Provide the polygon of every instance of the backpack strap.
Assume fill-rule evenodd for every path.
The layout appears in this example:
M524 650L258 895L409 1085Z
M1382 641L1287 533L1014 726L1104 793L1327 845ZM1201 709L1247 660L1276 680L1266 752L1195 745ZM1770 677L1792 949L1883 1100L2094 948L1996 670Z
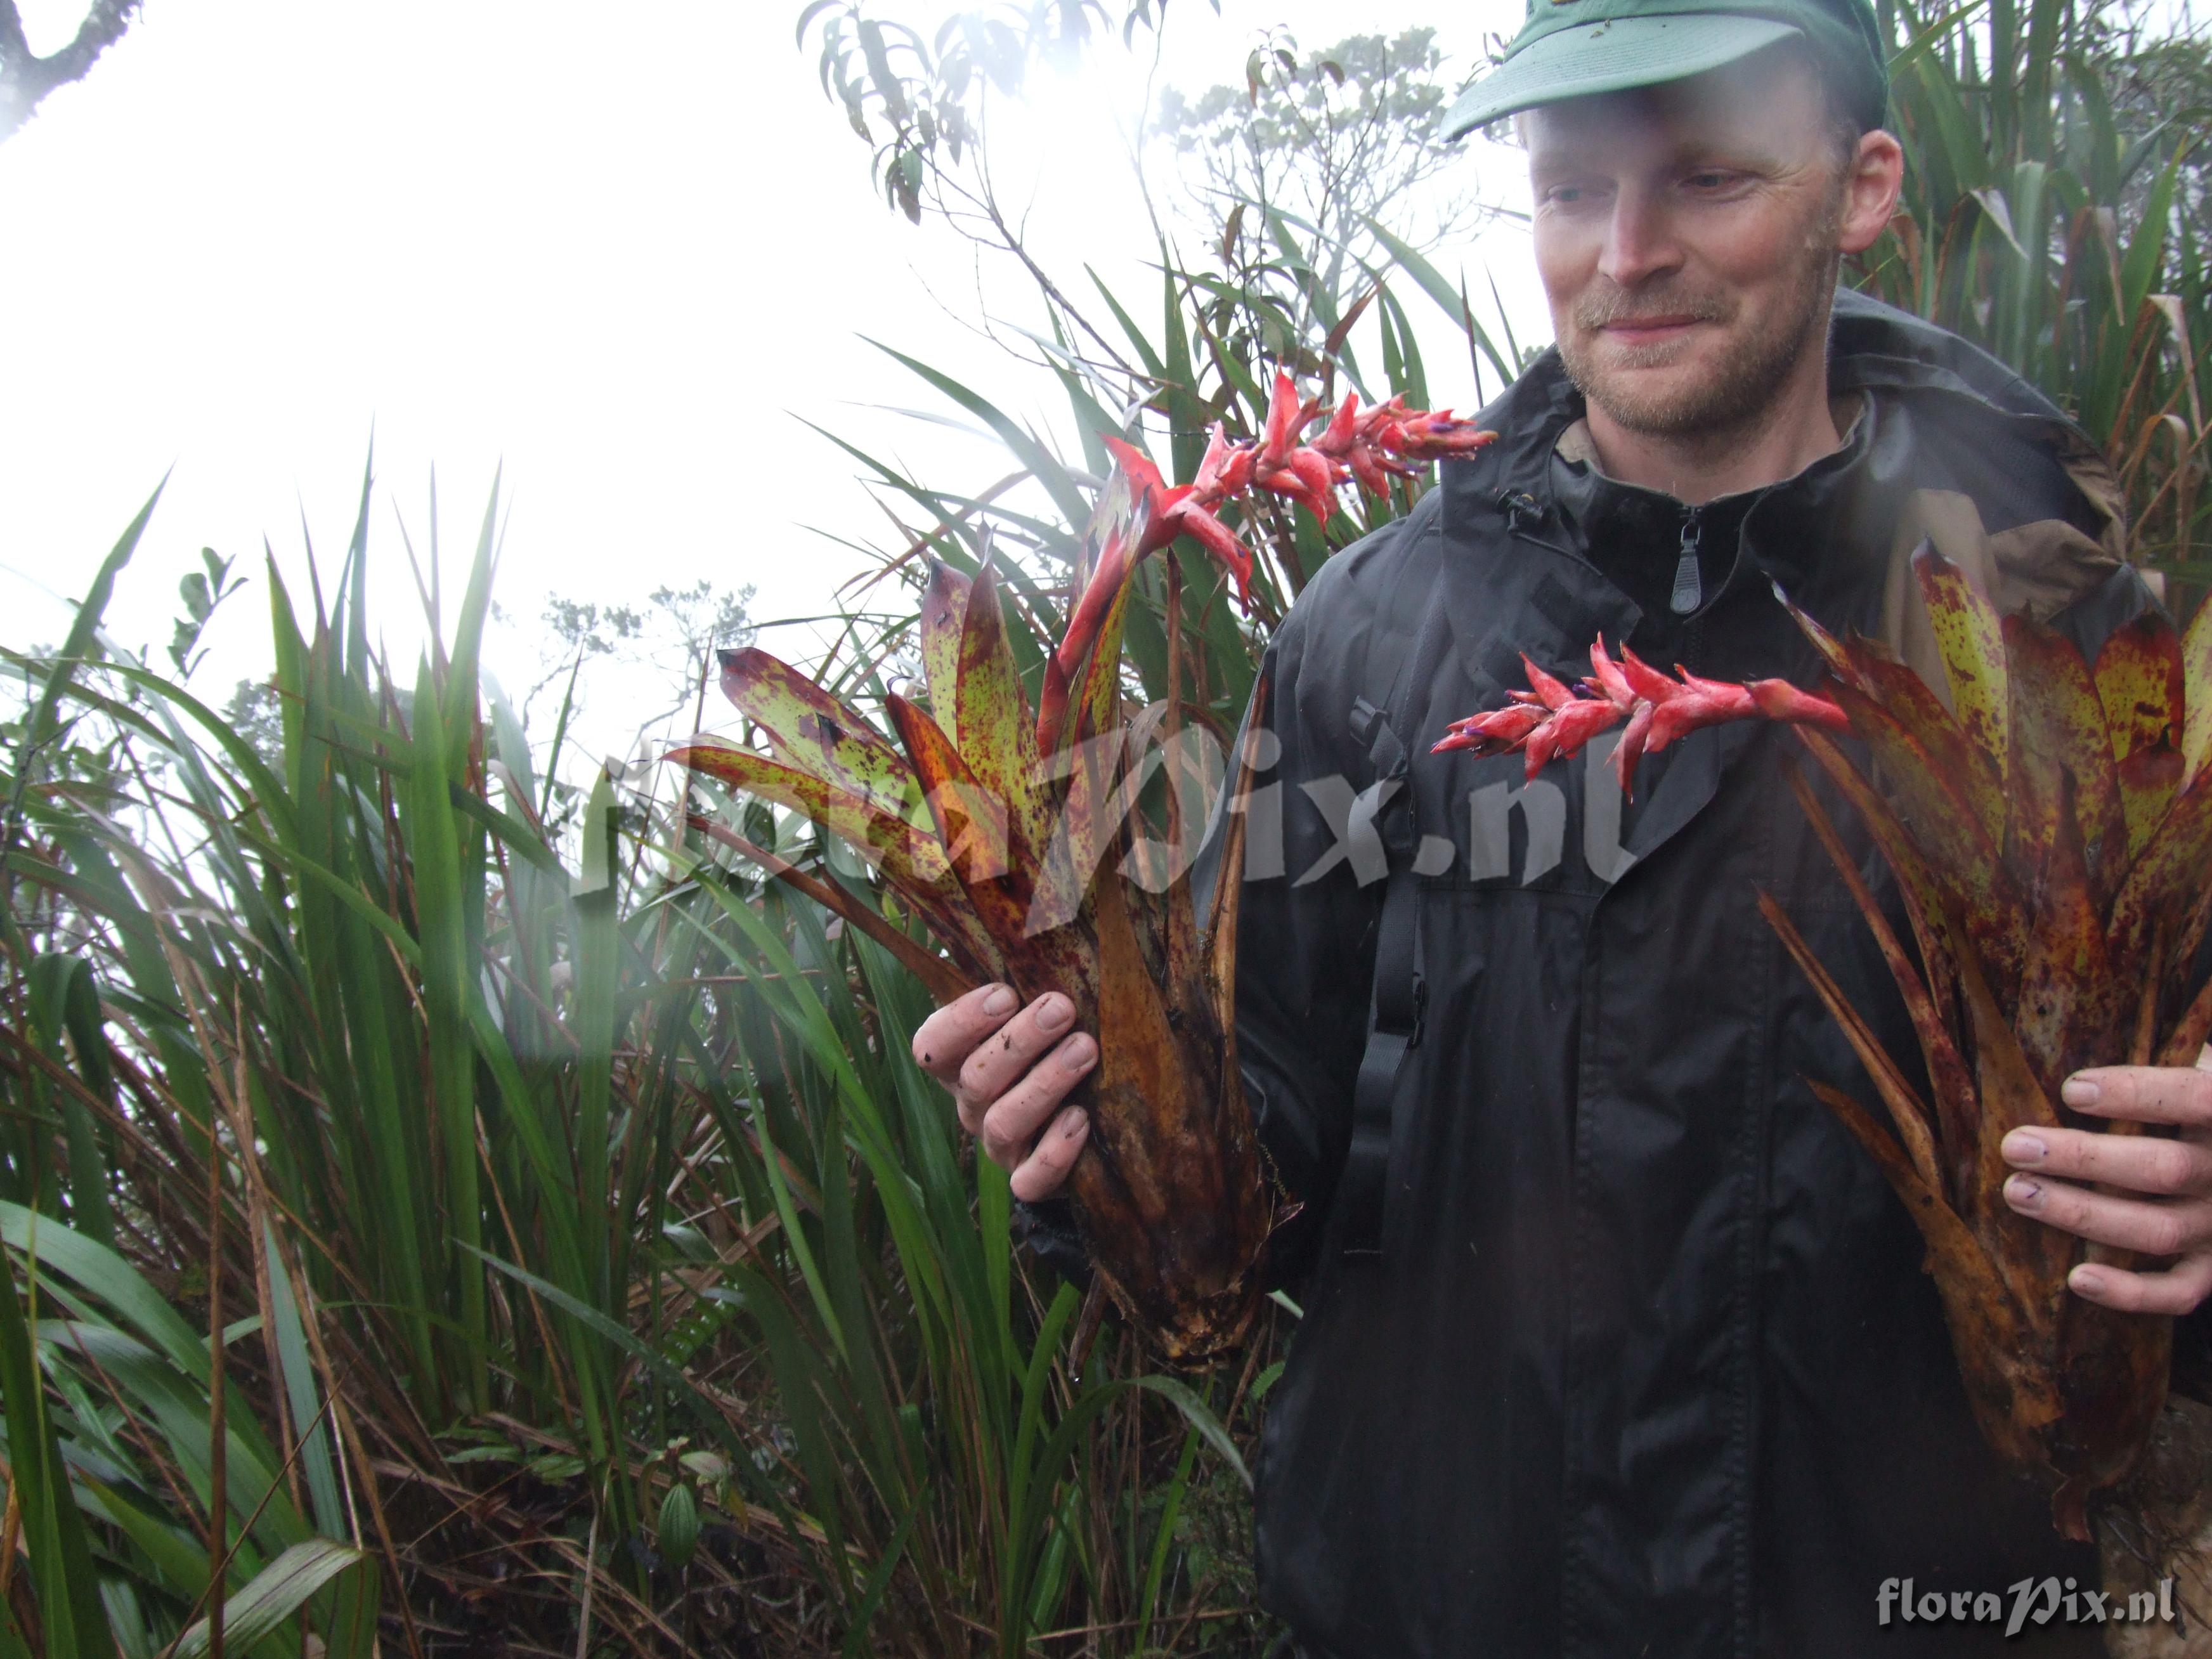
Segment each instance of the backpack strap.
M1426 997L1421 967L1413 817L1404 776L1407 756L1385 714L1362 698L1355 702L1354 721L1364 714L1373 736L1370 753L1395 754L1395 769L1380 770L1369 793L1389 866L1377 929L1375 970L1366 1042L1354 1085L1352 1134L1335 1201L1343 1213L1340 1237L1346 1255L1380 1257L1394 1130L1396 1084L1407 1054L1420 1041Z
M1393 1140L1402 1140L1396 1121L1397 1084L1407 1054L1420 1042L1426 999L1419 939L1420 842L1408 775L1411 755L1403 736L1415 730L1407 702L1429 676L1415 669L1449 642L1446 631L1424 626L1443 537L1433 518L1407 550L1389 598L1371 624L1362 669L1367 685L1353 700L1348 721L1353 738L1366 747L1374 780L1352 809L1353 825L1364 822L1380 841L1389 865L1377 927L1375 970L1366 1043L1354 1085L1352 1135L1336 1194L1341 1246L1346 1256L1381 1257Z

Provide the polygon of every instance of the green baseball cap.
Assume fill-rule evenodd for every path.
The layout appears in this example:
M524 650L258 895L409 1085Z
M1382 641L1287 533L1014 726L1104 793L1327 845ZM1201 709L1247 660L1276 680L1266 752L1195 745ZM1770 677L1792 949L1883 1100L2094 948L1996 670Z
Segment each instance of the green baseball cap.
M1888 90L1886 56L1869 0L1530 0L1526 21L1501 63L1463 93L1445 116L1443 132L1450 139L1514 112L1565 100L1663 83L1716 70L1794 37L1807 45L1845 108L1869 131L1883 125Z

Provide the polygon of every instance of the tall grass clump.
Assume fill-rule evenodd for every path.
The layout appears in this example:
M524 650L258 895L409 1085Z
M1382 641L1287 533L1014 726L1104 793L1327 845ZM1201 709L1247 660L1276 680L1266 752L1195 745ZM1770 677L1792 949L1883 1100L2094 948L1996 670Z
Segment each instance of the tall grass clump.
M1861 284L1875 294L1966 337L2008 363L2076 417L2111 463L2130 514L2132 557L2203 586L2212 568L2206 560L2206 353L2212 346L2205 264L2212 210L2199 139L2212 108L2212 50L2191 25L2177 32L2110 0L1993 0L1952 9L1881 0L1893 41L1892 123L1906 146L1905 195L1891 231L1862 261Z
M1002 1173L975 1160L908 1045L928 999L880 947L724 866L717 837L742 836L856 890L810 826L693 788L658 816L615 778L592 779L577 823L552 829L553 773L477 666L498 537L495 500L453 598L434 531L424 560L427 650L406 673L371 649L368 487L336 570L309 559L305 599L267 568L278 729L256 738L104 639L100 617L144 527L133 524L57 653L10 657L26 691L10 755L0 1229L15 1277L0 1307L9 1492L0 1635L31 1653L388 1644L425 1654L503 1632L666 1653L709 1632L736 1652L1020 1652L1142 1650L1153 1629L1249 1630L1227 1504L1254 1370L1191 1382L1146 1374L1118 1333L1075 1363L1073 1290L1023 1266Z

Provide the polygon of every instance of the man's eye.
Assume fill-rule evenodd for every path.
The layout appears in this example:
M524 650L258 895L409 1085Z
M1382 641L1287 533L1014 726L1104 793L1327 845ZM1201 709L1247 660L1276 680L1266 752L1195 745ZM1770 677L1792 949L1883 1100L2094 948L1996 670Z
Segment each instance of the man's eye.
M1733 181L1734 175L1720 170L1703 170L1688 175L1686 182L1692 189L1701 191L1711 191L1724 188Z

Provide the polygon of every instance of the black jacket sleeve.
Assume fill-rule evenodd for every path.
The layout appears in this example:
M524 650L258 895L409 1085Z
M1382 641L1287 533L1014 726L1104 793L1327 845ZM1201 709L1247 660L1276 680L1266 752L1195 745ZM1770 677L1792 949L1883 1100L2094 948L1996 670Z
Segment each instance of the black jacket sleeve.
M1273 1284L1295 1286L1313 1267L1352 1133L1353 1090L1366 1038L1382 883L1361 885L1336 849L1337 835L1310 790L1364 789L1371 769L1349 726L1364 655L1368 581L1351 579L1388 548L1397 525L1335 558L1300 599L1273 639L1261 668L1261 736L1246 738L1257 744L1247 826L1248 850L1239 914L1237 1024L1239 1062L1249 1100L1289 1216L1271 1243L1269 1269Z

